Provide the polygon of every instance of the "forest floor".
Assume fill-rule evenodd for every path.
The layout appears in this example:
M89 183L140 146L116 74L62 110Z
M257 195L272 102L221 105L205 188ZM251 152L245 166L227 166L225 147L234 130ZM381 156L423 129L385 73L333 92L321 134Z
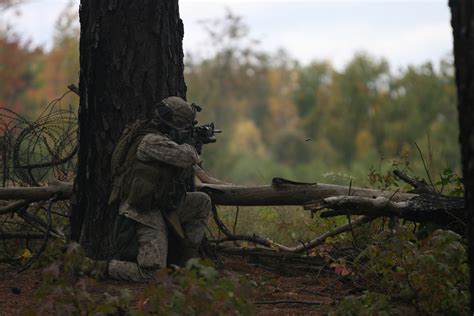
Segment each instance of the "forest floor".
M334 307L337 302L346 296L360 292L360 288L348 278L337 275L328 268L313 269L309 266L300 268L285 264L279 259L266 260L264 265L260 260L256 261L250 257L244 258L237 256L221 256L218 270L226 277L235 277L244 276L255 284L258 290L255 294L253 299L256 304L258 315L325 315ZM0 316L21 314L22 309L32 305L34 293L41 281L41 269L29 270L19 274L6 265L0 265ZM98 295L120 289L127 289L132 293L138 293L145 288L147 284L142 284L113 281L94 282L89 291Z

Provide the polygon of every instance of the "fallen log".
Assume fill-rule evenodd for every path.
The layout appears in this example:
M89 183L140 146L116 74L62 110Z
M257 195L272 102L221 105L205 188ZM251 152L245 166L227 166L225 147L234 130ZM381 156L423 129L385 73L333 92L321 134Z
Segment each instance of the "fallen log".
M29 202L39 201L43 200L47 200L51 198L56 195L57 199L67 199L71 197L73 189L73 184L70 182L63 182L56 180L48 182L48 186L32 187L14 187L0 188L0 200L25 200Z
M393 201L405 201L417 197L418 194L384 191L362 188L318 183L319 184L310 184L294 182L282 179L275 178L272 185L254 186L243 186L228 184L213 184L201 183L196 185L198 190L209 194L216 205L257 206L280 205L303 205L322 200L327 197L347 195L366 197L375 197L379 196L389 198ZM52 181L48 186L42 187L28 187L0 188L0 200L24 200L33 201L46 200L50 198L55 194L59 194L58 199L68 199L72 194L72 183L68 182Z
M397 217L416 222L431 222L454 229L459 232L463 231L465 226L464 202L462 198L441 196L425 188L417 193L407 193L395 191L383 191L365 188L317 183L301 183L278 178L274 178L271 185L255 186L241 186L227 183L208 176L202 169L198 168L196 174L200 181L196 185L197 190L208 193L215 205L252 206L290 205L303 206L313 212L326 208L333 210L322 213L322 217L327 217L339 215L363 215L371 217ZM52 181L45 187L0 188L0 200L25 200L17 203L21 205L26 201L30 202L49 199L56 194L59 199L67 199L71 197L73 184L68 182ZM3 213L9 212L15 203L4 207ZM415 180L407 178L411 183L416 185Z
M413 222L424 223L430 222L440 226L446 229L450 229L464 235L466 231L466 223L464 207L464 199L460 197L449 197L438 195L421 195L405 201L396 202L380 196L373 198L369 198L357 196L337 196L325 198L319 208L326 208L331 210L320 213L322 218L344 215L362 215L376 217L384 216L387 217L395 217Z
M210 195L215 204L220 205L255 206L284 205L303 205L315 203L329 197L346 195L372 198L373 197L383 197L388 198L393 201L407 201L420 195L417 194L385 191L363 188L319 183L315 184L311 184L288 182L279 183L274 181L273 185L255 186L247 186L212 184L198 184L197 189Z
M343 215L364 215L372 218L381 217L395 217L419 223L430 222L451 229L463 234L465 229L464 199L460 197L450 197L439 195L425 183L409 177L398 171L394 171L395 175L413 186L416 193L407 193L395 191L385 191L363 188L317 183L312 184L289 181L275 177L271 185L263 186L248 187L224 184L198 184L198 189L209 194L216 205L224 205L253 206L278 205L303 205L307 209L313 212L325 209L331 209L321 214L322 218Z

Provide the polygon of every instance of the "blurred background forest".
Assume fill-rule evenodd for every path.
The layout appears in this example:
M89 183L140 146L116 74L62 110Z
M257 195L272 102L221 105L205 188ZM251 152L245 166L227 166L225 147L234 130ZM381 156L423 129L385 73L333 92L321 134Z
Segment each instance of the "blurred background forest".
M395 163L402 163L420 177L426 177L426 168L435 179L444 169L460 170L460 162L453 62L451 53L437 63L427 62L394 70L386 60L363 52L356 53L342 69L337 69L327 60L316 60L302 65L283 49L272 52L263 51L242 18L228 11L222 18L202 21L201 26L207 33L206 47L213 47L214 54L207 54L199 47L185 53L185 78L188 89L187 98L204 108L199 117L200 124L212 121L223 131L217 143L204 148L204 167L217 177L240 184L269 183L273 175L297 180L347 184L352 180L357 185L366 185L369 172L383 173L383 169ZM30 119L35 118L47 104L67 91L67 85L78 82L79 72L77 7L68 5L57 19L54 42L51 48L34 47L28 38L16 33L6 22L0 24L0 107L6 107ZM70 92L61 102L62 106L77 110L78 98ZM424 168L417 144L426 163Z

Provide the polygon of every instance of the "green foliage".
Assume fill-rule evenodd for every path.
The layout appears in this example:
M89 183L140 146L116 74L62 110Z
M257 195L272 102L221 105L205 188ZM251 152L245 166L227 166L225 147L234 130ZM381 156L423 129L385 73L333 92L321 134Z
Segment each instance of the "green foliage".
M399 179L394 175L393 170L399 170L399 166L405 167L404 169L409 167L409 162L407 161L403 162L403 163L399 160L394 160L389 163L390 166L387 170L386 166L382 166L382 161L379 166L379 170L376 170L373 165L369 168L368 181L371 187L377 188L382 190L395 189L400 187Z
M248 285L243 285L242 281L238 283L229 279L224 279L220 277L218 272L207 263L192 258L187 264L185 269L181 269L176 273L171 275L163 270L156 282L159 284L147 288L143 293L139 295L137 306L137 311L133 311L132 315L148 315L152 314L167 315L200 315L204 314L215 315L251 315L255 313L254 306L248 302L252 291Z
M41 284L35 295L36 303L24 311L24 315L43 315L47 314L62 315L157 315L252 315L256 312L250 301L253 290L247 281L240 279L223 278L214 268L211 263L194 259L189 261L185 267L176 271L164 269L159 272L156 279L137 295L132 293L128 290L117 290L109 287L106 292L99 292L91 290L91 286L97 282L84 275L93 275L100 277L101 264L86 257L79 244L71 243L67 247L63 256L44 270Z
M254 234L270 238L273 242L282 243L288 245L297 245L307 241L347 221L346 217L338 217L321 221L311 217L311 214L300 207L282 206L266 207L239 207L239 215L237 219L237 224L235 221L237 209L234 207L219 207L218 212L221 219L228 228L232 230L235 224L236 233L250 235ZM211 239L218 238L219 234L217 227L212 220L209 223L209 227L212 233ZM347 234L341 234L335 238L335 241L343 240L347 238ZM243 247L249 244L242 242Z
M465 248L460 236L451 231L436 230L425 239L420 241L416 240L414 233L404 226L400 226L395 232L386 231L378 236L373 244L368 246L356 259L356 266L370 285L371 291L361 297L352 297L345 300L338 306L338 315L375 315L376 308L380 308L390 314L403 304L410 306L419 313L451 315L465 315L468 311L468 268Z
M275 169L275 165L293 178L308 174L318 178L331 169L363 179L369 166L376 165L380 159L389 160L402 156L411 161L410 167L413 173L422 176L425 170L414 144L418 143L423 150L429 152L428 169L431 174L438 174L447 166L453 170L459 170L460 160L457 138L456 97L451 57L441 60L438 68L430 63L408 67L395 72L391 71L387 61L362 53L356 54L344 69L337 70L328 62L314 61L306 66L300 65L282 50L272 55L260 51L258 45L254 44L243 21L230 15L213 23L218 29L209 29L209 40L212 44L219 38L220 48L208 58L199 57L199 52L193 51L187 61L185 77L189 88L188 97L204 106L204 111L200 115L200 121L212 120L225 131L217 144L204 148L204 157L208 168L215 176L236 181L242 179L242 172L235 151L249 153L256 160L265 161L271 159L273 163L267 164L269 169ZM249 129L250 124L254 132L242 135L241 130ZM299 172L295 166L301 166L305 172ZM234 32L241 27L242 32Z
M14 34L8 29L4 30L0 25L0 81L2 84L0 91L0 107L4 107L23 114L28 114L28 111L32 105L33 101L28 92L31 89L35 89L38 85L38 75L41 69L40 64L40 59L43 53L39 48L31 49L30 43L26 42L16 34Z
M384 294L372 292L369 292L365 294L358 297L351 296L345 299L337 306L337 310L331 314L333 315L344 316L387 316L395 314L393 305L390 301L390 297Z
M446 168L440 175L440 180L436 184L439 188L440 193L444 193L444 191L447 187L448 191L444 194L451 196L463 196L464 192L464 188L462 183L462 179L450 168Z

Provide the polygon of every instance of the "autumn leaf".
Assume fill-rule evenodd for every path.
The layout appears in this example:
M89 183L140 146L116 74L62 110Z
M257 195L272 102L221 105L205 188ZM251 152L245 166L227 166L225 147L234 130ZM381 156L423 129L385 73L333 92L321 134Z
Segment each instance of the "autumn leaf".
M352 272L352 270L344 264L342 263L334 263L329 266L332 268L334 268L336 274L340 275L341 276L346 276L351 274Z
M27 248L26 248L22 250L20 257L22 261L27 261L30 257L31 259L32 255L31 251Z

